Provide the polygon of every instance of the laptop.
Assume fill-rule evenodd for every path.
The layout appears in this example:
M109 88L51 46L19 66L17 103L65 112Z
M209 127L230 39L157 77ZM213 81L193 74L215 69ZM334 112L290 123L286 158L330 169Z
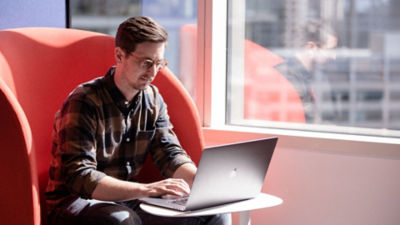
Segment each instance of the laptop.
M257 196L261 191L267 171L269 165L278 139L277 137L267 138L205 148L202 154L194 181L189 196L184 198L170 199L157 198L153 197L141 198L140 201L144 203L181 211L191 211L229 203L253 198Z

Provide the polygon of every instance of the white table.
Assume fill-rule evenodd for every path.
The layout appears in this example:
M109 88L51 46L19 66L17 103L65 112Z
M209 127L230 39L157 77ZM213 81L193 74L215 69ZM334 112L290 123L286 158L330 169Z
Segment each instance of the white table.
M185 212L173 210L147 204L141 203L140 207L145 211L151 214L159 216L172 217L192 217L212 215L218 214L239 212L240 217L239 222L240 225L250 225L250 211L252 210L270 207L276 206L282 204L283 200L281 198L271 195L263 193L259 193L261 194L255 198L247 200L231 203L226 204L198 210Z

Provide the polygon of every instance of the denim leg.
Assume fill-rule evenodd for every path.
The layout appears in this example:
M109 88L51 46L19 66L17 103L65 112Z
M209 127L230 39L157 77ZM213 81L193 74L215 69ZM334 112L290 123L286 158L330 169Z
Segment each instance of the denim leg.
M89 200L78 198L77 199L67 204L62 205L55 210L49 217L48 225L141 225L141 221L137 214L132 210L128 207L117 204L113 202L108 202L93 200Z
M81 214L81 221L80 219L82 225L142 225L141 221L138 215L131 209L125 206L111 202L107 202L92 200L90 200L91 202L90 206L85 209Z
M93 200L89 200L78 198L78 199L60 206L49 216L48 225L142 225L140 224L147 225L231 225L231 214L222 214L213 216L193 217L161 217L149 214L139 208L140 201L133 201L118 203Z

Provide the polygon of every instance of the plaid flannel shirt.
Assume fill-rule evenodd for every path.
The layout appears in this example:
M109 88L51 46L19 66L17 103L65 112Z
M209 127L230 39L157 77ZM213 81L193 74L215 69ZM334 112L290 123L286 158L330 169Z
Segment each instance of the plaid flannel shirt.
M330 124L340 118L338 106L335 102L333 97L329 79L325 76L323 72L319 72L313 71L313 74L307 71L307 70L297 58L287 58L284 62L274 67L291 82L296 90L302 102L303 108L307 123L325 123ZM313 75L318 73L318 77L314 77ZM323 111L321 106L323 103ZM320 70L322 68L316 68Z
M56 112L53 135L52 160L49 172L50 177L46 193L49 212L62 201L78 197L89 198L94 190L100 179L107 175L124 180L133 181L145 162L146 157L150 153L153 161L164 176L171 177L176 169L184 163L193 163L190 158L182 148L172 129L166 106L156 87L151 85L145 90L138 93L132 102L128 102L116 86L113 79L115 69L113 66L104 77L97 78L79 86L72 92L64 103L60 111Z
M314 95L312 90L312 77L310 73L306 69L296 58L288 58L282 63L274 67L289 80L296 90L302 102L303 108L307 122L313 122L316 116L315 101Z

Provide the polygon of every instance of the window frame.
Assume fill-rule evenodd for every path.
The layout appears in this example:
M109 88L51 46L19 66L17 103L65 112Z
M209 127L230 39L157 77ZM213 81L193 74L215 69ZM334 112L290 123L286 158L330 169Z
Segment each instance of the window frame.
M200 79L198 79L198 90L196 102L199 110L203 126L209 127L212 126L221 126L225 125L226 97L226 50L227 36L226 32L227 16L227 0L221 0L217 1L209 0L198 0L198 44L197 49L198 55L197 74ZM216 21L212 18L218 18Z
M282 123L278 122L269 122L265 123L265 127L227 124L226 106L227 92L227 58L226 54L227 50L227 46L228 0L198 0L198 64L197 68L198 82L198 90L196 103L199 110L202 124L206 131L211 130L218 131L237 132L245 134L263 134L269 136L280 136L284 143L296 143L297 148L312 149L316 150L327 149L336 149L341 152L366 153L383 153L390 157L395 155L400 156L400 131L395 131L382 129L350 128L338 128L333 125L328 133L323 126L317 125ZM236 9L245 9L245 0L234 1L238 4ZM240 97L234 96L236 101L240 101ZM239 15L244 16L242 13L236 11ZM238 58L236 63L242 63ZM244 24L243 28L238 27L235 29L244 29ZM356 144L357 148L353 148ZM252 121L256 123L259 121Z

